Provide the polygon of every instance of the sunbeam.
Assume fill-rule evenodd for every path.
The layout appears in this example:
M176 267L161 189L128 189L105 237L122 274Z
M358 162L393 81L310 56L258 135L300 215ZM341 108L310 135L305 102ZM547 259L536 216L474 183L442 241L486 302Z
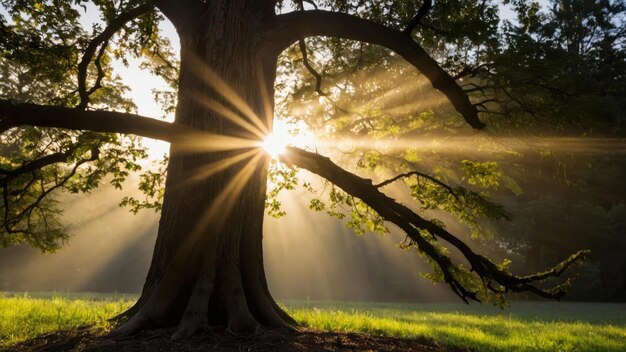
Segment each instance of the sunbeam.
M230 121L243 128L247 131L255 135L260 138L263 138L264 134L263 130L259 129L256 125L249 122L240 116L234 111L219 102L215 100L210 98L204 97L197 93L192 93L194 98L197 102L211 110Z
M249 139L210 133L203 133L199 132L195 134L185 136L184 140L177 141L175 145L176 149L176 152L190 153L203 152L215 152L233 150L245 148L252 148L257 146L257 142L253 140Z
M377 139L369 137L343 138L338 141L334 139L316 139L316 147L334 149L344 153L359 150L400 151L410 149L416 149L431 150L440 153L454 154L461 153L468 154L485 153L490 154L498 150L507 150L522 151L539 150L584 153L585 154L603 154L622 155L626 154L626 139L620 138L572 138L550 137L526 137L522 138L510 137L497 137L482 135L474 136L413 136L406 138L383 138Z
M189 56L192 61L191 67L195 68L198 75L204 79L204 81L244 115L253 124L261 131L265 133L269 133L269 129L258 116L254 111L236 91L228 84L215 72L197 57Z
M447 98L442 94L433 94L428 97L408 102L404 104L390 105L390 107L384 109L385 113L393 115L408 114L415 111L424 111L433 110L443 105L448 104Z
M396 106L403 101L407 100L407 96L416 95L419 93L423 93L424 88L429 88L430 82L423 77L418 77L415 79L408 80L383 92L383 93L373 98L373 104L387 106ZM420 94L422 99L424 94Z
M271 129L272 128L273 112L273 103L274 97L269 94L267 87L267 80L263 71L261 67L257 71L257 83L259 87L259 91L262 99L264 112L265 124L267 126Z
M174 188L188 185L192 183L201 181L209 177L234 165L239 162L256 155L259 151L256 147L254 149L243 152L218 161L198 168L191 172L191 176L183 182L179 184L174 186Z
M188 254L192 247L196 245L201 235L211 226L211 231L215 233L219 232L223 220L227 218L230 212L235 205L238 197L264 156L260 149L256 148L250 154L244 153L240 154L251 158L230 180L217 197L212 201L210 206L204 212L204 213L194 225L192 230L182 244L177 254L176 260L185 261L184 256ZM223 215L218 219L218 214ZM238 158L242 160L246 158Z
M229 182L219 195L215 198L207 212L206 218L212 221L217 220L215 215L220 214L222 215L221 219L225 220L237 202L238 197L260 163L264 155L258 148L256 151L256 155L251 158ZM215 224L219 227L221 224L219 221Z

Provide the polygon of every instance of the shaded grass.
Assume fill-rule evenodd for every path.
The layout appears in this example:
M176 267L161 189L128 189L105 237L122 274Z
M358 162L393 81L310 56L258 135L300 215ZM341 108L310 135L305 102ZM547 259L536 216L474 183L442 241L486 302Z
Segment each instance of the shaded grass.
M288 311L299 323L314 329L344 332L365 332L373 334L425 340L434 340L440 344L465 348L478 351L626 351L626 304L580 303L513 302L512 307L504 310L484 305L363 303L314 301L282 301ZM0 348L7 347L36 336L58 330L66 330L89 324L95 324L101 331L110 328L106 319L117 315L132 305L137 296L127 295L79 293L43 293L11 295L0 293Z

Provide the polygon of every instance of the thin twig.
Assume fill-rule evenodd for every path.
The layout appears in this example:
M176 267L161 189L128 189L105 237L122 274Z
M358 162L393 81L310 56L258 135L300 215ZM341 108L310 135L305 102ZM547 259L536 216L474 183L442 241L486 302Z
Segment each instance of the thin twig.
M88 45L78 66L78 74L77 78L78 82L78 92L80 97L80 101L76 108L82 110L86 108L89 102L89 93L87 87L87 75L88 67L94 56L98 47L105 46L112 36L120 30L126 23L143 14L149 11L153 8L153 4L144 4L139 6L121 14L116 18L98 35L91 40Z
M379 188L383 187L396 181L400 179L409 177L414 176L418 176L427 179L436 184L446 189L456 200L460 202L460 200L457 195L454 191L453 188L446 184L427 174L417 171L412 171L410 172L404 173L374 185L374 187Z
M298 41L300 50L302 54L303 60L304 65L311 74L315 77L316 81L315 89L317 93L321 96L327 96L327 94L322 91L321 87L322 81L322 77L315 69L310 63L308 59L308 55L306 46L304 38Z

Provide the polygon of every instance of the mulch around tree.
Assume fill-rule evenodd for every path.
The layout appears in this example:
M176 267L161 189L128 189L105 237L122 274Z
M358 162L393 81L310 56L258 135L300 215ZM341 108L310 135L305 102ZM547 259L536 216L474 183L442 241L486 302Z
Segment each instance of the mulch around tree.
M131 338L114 338L99 334L88 328L69 331L63 331L41 336L4 350L19 352L31 351L44 352L78 351L119 352L156 351L162 352L177 351L238 351L263 352L276 351L280 352L293 351L403 351L430 352L460 352L466 350L442 346L426 339L420 340L415 340L373 335L364 333L350 333L328 332L300 329L300 331L286 333L269 330L252 336L237 336L225 332L209 333L196 335L186 340L177 342L169 339L173 330L164 330L144 332Z

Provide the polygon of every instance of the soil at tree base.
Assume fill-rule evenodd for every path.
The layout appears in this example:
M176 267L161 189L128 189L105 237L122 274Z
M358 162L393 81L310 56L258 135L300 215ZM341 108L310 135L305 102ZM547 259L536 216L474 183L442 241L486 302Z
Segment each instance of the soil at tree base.
M27 351L48 352L75 351L129 352L142 351L246 351L255 352L276 351L280 352L287 351L405 351L428 352L459 352L467 350L442 346L428 340L415 340L373 335L364 333L350 333L328 332L300 329L296 332L279 332L271 330L259 333L253 336L238 336L225 332L214 332L199 334L184 341L178 342L173 341L169 338L174 330L161 330L145 332L129 338L114 338L99 334L88 328L57 332L36 338L0 351L5 352L23 352Z

